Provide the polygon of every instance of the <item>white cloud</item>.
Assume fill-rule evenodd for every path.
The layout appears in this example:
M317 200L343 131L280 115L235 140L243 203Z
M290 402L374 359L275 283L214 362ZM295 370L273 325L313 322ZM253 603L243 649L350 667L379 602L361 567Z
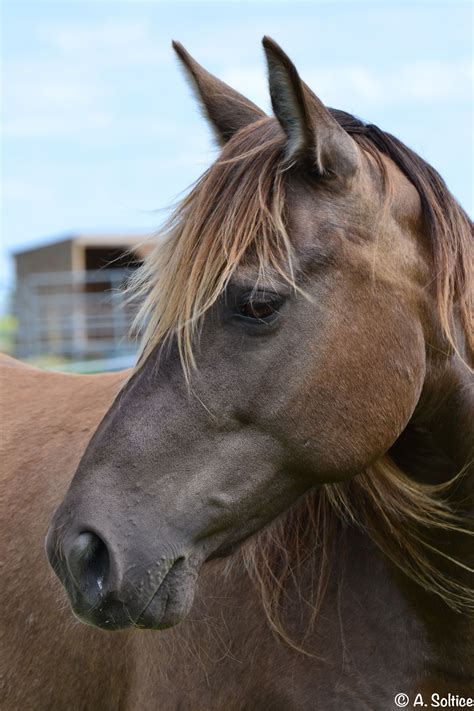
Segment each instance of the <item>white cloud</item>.
M152 34L152 28L145 23L108 22L97 25L42 24L36 31L46 51L35 60L24 59L13 61L4 66L3 98L4 104L3 132L6 137L38 137L71 135L90 130L103 130L112 124L114 113L119 110L124 96L133 95L134 84L155 67L173 61L172 51L163 47ZM134 68L131 76L124 72L129 68Z
M34 184L20 180L12 179L4 183L2 190L2 195L5 201L11 202L16 201L33 203L38 202L49 202L53 205L54 193L53 189L49 186L38 184Z
M163 48L151 31L151 26L143 22L128 23L120 22L107 22L95 26L91 25L49 24L40 28L39 35L53 50L57 50L66 58L77 57L82 64L96 63L98 59L100 64L114 66L156 62L169 59L169 50L165 53Z
M8 138L30 138L70 136L73 134L83 134L88 131L102 131L113 124L112 118L106 114L94 113L94 115L81 117L79 116L74 117L70 115L43 115L21 116L6 122L5 123L2 130L3 135Z
M57 48L64 52L77 51L82 52L98 48L106 51L112 48L121 48L137 41L142 41L147 34L145 26L140 23L129 24L119 23L109 23L96 26L85 25L79 26L59 24L44 26L40 29L40 36L52 46Z
M9 66L5 73L3 90L4 110L2 131L5 137L24 137L68 135L91 128L105 127L110 121L110 113L107 109L107 91L98 80L66 67L48 63L22 63Z

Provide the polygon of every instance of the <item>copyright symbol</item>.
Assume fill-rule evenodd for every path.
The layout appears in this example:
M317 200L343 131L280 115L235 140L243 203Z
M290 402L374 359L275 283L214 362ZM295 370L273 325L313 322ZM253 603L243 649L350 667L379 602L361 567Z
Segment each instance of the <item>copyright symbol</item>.
M400 693L395 696L394 701L397 707L402 707L400 708L406 707L409 703L409 697L404 693Z

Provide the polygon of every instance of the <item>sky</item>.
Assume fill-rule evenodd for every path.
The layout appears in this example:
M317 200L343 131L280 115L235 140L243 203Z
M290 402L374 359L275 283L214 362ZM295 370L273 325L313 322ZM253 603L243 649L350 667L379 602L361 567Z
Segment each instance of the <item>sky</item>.
M46 1L0 0L2 11L2 125L0 287L3 297L12 282L12 251L47 242L69 232L135 232L149 234L158 227L169 207L217 156L209 128L203 120L171 48L171 39L179 39L200 63L269 112L270 108L261 43L264 33L273 37L293 59L302 77L328 106L344 109L396 135L433 165L469 213L473 214L473 185L472 6L470 2L317 2L264 1L238 2L169 2L129 0L76 0Z

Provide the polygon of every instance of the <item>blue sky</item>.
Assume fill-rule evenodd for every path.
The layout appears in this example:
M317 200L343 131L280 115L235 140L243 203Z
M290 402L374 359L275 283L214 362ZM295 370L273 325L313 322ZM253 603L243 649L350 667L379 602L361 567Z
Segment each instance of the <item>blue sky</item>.
M202 120L169 44L172 38L179 39L202 64L262 106L270 109L260 39L265 33L274 37L292 57L303 77L327 104L349 111L394 133L431 163L439 171L462 204L472 215L472 5L468 2L262 2L151 2L110 0L49 2L43 1L3 0L2 101L2 287L11 282L11 251L46 241L69 231L125 231L152 232L163 218L156 210L168 206L204 170L215 154L209 129Z

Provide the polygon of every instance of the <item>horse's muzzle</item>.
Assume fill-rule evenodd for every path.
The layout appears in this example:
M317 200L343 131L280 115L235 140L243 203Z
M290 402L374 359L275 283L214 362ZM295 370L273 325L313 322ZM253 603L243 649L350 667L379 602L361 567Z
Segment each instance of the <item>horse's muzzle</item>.
M51 566L67 591L73 611L81 621L106 630L115 630L133 626L160 629L169 627L180 621L190 609L194 595L194 586L197 575L197 566L190 561L189 557L172 546L168 547L167 553L160 556L155 556L153 562L144 567L135 560L128 564L117 555L101 536L90 530L84 530L73 537L67 537L59 541L57 534L51 526L46 539L46 551ZM131 574L135 568L142 571L137 579Z

